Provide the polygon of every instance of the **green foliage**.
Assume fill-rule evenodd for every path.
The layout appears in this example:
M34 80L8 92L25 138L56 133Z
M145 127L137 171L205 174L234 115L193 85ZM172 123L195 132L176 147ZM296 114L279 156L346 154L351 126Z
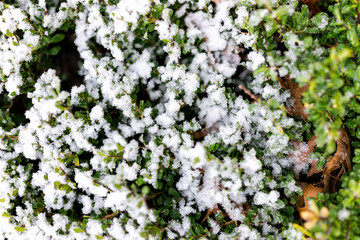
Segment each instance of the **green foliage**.
M360 202L359 198L360 194L360 164L355 164L351 172L342 177L342 183L341 188L337 194L320 194L318 200L316 201L319 208L325 206L329 208L329 217L325 219L321 219L315 227L311 231L316 238L323 239L356 239L360 234L359 228L357 227L360 223L359 210L360 206Z

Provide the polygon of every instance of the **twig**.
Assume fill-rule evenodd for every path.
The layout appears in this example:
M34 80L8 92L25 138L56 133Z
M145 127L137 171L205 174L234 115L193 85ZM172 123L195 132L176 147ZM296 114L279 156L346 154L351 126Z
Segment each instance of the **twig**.
M118 158L123 159L123 157L118 155L109 155L105 157L107 157Z
M19 44L19 40L16 34L16 32L13 33L16 39L18 44Z
M250 91L244 86L243 85L239 85L239 88L244 91L247 95L251 97L253 100L258 101L258 98Z
M332 226L334 222L331 222L326 232L326 236L327 235L330 233Z
M66 178L66 180L70 179L70 178L64 170L60 167L58 168L65 174Z
M121 211L117 211L111 214L109 214L103 217L101 220L103 220L115 217L117 215L120 213L121 213Z
M105 188L111 192L113 192L113 190L107 186L101 183L96 180L93 180L93 183L100 185Z
M154 193L154 194L150 196L145 198L145 200L148 200L154 198L164 192L161 192L163 191L156 193Z

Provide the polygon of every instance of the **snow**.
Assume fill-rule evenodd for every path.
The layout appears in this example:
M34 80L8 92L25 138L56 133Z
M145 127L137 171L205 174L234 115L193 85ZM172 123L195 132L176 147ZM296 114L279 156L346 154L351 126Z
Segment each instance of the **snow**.
M350 214L350 211L345 208L344 208L338 212L338 217L340 221L343 221L349 218Z
M263 55L259 52L258 52L253 51L249 53L248 58L248 60L250 61L246 62L246 66L248 69L253 71L257 69L261 65L265 63L265 59Z
M205 221L219 239L258 239L261 234L277 234L271 224L251 229L243 223L245 218L242 205L252 199L262 217L269 217L261 209L268 208L273 216L282 206L278 202L280 189L289 195L300 191L295 181L276 182L284 170L289 168L289 139L282 128L300 129L300 125L280 111L272 111L265 104L251 103L229 85L247 85L252 92L266 100L273 99L283 104L290 98L289 92L279 92L279 86L260 74L248 79L252 72L271 63L271 59L256 48L257 34L242 30L257 25L269 12L265 9L254 10L255 1L243 1L223 0L216 3L206 0L194 2L185 0L167 1L158 20L149 15L159 1L141 0L122 0L103 8L101 1L69 0L61 3L60 10L47 6L43 0L36 5L23 0L19 2L21 9L0 4L1 14L0 31L4 34L21 30L23 34L18 43L14 36L0 36L0 67L6 81L0 85L0 91L12 98L20 94L25 83L20 66L34 59L33 53L42 39L26 20L43 19L44 35L52 36L64 22L74 22L76 38L74 42L80 55L82 84L65 91L56 69L47 69L35 80L34 88L25 95L32 104L25 113L27 121L8 131L0 128L0 137L14 139L10 144L2 140L0 147L0 172L0 192L6 201L0 203L0 213L7 212L13 202L29 193L25 183L30 181L39 197L43 199L46 211L61 210L69 211L69 215L53 214L51 222L43 212L35 216L30 202L24 203L24 208L17 206L12 222L1 220L0 235L10 238L36 236L40 239L92 239L109 234L116 239L142 239L141 233L157 220L156 215L148 206L143 195L129 187L140 178L152 189L162 180L166 185L167 179L160 179L161 169L176 175L177 182L172 186L180 195L179 201L173 202L171 207L180 212L181 218L165 224L165 233L169 239L187 238L192 226L191 215L220 207L230 219L240 223L232 233L226 234L212 215ZM291 68L303 43L294 35L290 34L285 37L290 49L285 54L289 60L279 72L281 77L287 74L308 74ZM77 233L73 230L81 223L70 222L73 210L80 216L88 215L85 233ZM39 165L35 173L20 165L6 170L19 155L23 161ZM154 31L138 37L136 30L142 20L155 25ZM109 226L103 224L94 217L109 214L116 213ZM105 49L105 54L97 54L91 46L95 43ZM27 226L25 233L15 233L14 226ZM66 232L69 223L69 236L61 237L58 233L59 228ZM172 17L172 4L180 4ZM140 106L140 100L149 102L150 106ZM200 138L194 137L199 132L207 135ZM326 27L324 18L318 28ZM316 47L316 54L322 55L321 49ZM181 24L172 21L180 17ZM62 187L66 185L70 186L67 192ZM250 53L242 60L244 52ZM237 72L245 66L244 72ZM272 1L274 6L280 2ZM298 234L290 229L292 235ZM17 195L8 194L16 191ZM79 157L78 165L75 156Z
M274 207L280 195L280 193L276 191L272 191L268 194L261 192L257 192L254 197L254 204L259 205L267 205L271 207Z
M252 175L261 169L262 164L261 163L256 157L256 153L255 149L251 149L249 152L245 153L244 157L244 161L240 163L240 166L245 170L246 174Z

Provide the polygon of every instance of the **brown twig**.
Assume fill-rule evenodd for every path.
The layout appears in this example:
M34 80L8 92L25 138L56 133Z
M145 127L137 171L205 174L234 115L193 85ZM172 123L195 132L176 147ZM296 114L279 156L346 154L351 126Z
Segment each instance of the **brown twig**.
M113 190L107 186L101 183L96 180L93 180L93 184L94 183L98 185L100 185L105 188L111 192L113 192Z
M13 33L16 39L18 44L19 44L19 40L15 32Z
M239 88L244 91L247 95L251 97L253 100L258 101L258 99L256 95L255 95L249 90L244 86L243 85L239 85Z
M164 192L161 192L163 191L155 193L154 194L150 196L145 198L145 200L148 200L154 198Z
M120 213L121 213L121 211L117 211L111 214L109 214L105 216L102 218L100 219L103 220L111 218L109 219L111 219Z
M62 172L63 173L65 174L66 178L66 180L70 179L70 178L64 170L60 167L59 168Z

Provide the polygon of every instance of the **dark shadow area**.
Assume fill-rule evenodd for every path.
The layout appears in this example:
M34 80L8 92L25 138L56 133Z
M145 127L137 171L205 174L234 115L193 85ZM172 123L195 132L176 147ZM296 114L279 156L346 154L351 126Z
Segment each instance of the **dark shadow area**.
M111 56L110 52L105 48L101 45L96 42L96 38L94 37L93 37L88 41L88 45L90 49L94 55L95 56L99 58L101 58L107 56Z
M25 124L29 122L29 121L25 116L25 112L30 109L32 105L31 101L29 101L26 94L22 94L17 96L12 100L12 103L10 107L9 108L9 112L12 114L14 114L14 118L13 119L16 124Z
M60 78L62 80L61 85L61 89L70 92L73 86L80 86L83 82L83 77L78 74L79 68L79 62L81 61L80 56L74 43L75 39L75 34L70 32L66 32L64 40L56 45L61 46L61 50L58 55L54 56L54 62L56 73Z

